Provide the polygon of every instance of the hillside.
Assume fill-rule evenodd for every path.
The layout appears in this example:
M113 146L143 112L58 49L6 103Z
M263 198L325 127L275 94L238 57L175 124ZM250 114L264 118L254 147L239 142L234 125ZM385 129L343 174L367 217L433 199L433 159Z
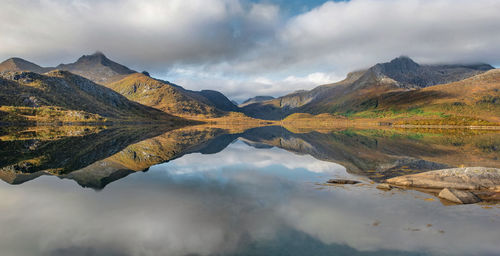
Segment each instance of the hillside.
M184 121L153 108L131 101L110 89L77 75L64 71L56 70L43 75L31 72L8 72L0 75L0 119L4 122L92 122L115 121Z
M350 73L345 80L336 83L319 86L311 90L294 93L276 99L248 105L243 108L244 113L253 117L268 119L281 119L293 113L308 113L313 114L328 113L347 116L351 116L364 111L394 110L399 111L414 111L417 106L417 99L425 98L425 105L428 106L439 100L443 94L427 88L434 88L436 84L452 83L475 76L481 81L480 75L493 68L488 65L420 65L405 57L400 57L388 63L378 64L366 70ZM399 94L400 100L393 99L385 105L381 104L379 100L394 96ZM450 101L460 101L460 95L455 94L447 96ZM447 113L448 109L443 109L438 113L433 113L439 116ZM484 112L487 110L479 107L474 107L474 111L480 111ZM490 92L488 88L484 93L495 93L494 89ZM430 114L418 110L421 115ZM448 86L444 85L436 88L442 89ZM463 90L463 95L467 94L467 90ZM490 71L494 77L496 72ZM485 89L493 86L489 85ZM466 109L468 105L463 105Z
M257 103L274 99L274 97L270 96L256 96L251 98L250 98L246 100L239 105L239 107L243 107L254 103Z
M141 73L134 73L120 80L106 85L106 86L123 95L129 99L140 103L163 111L175 115L186 117L204 117L208 118L219 117L226 115L228 111L235 111L239 109L222 94L218 92L206 90L198 92L187 90L177 85L164 81L152 78Z
M151 78L141 73L134 73L118 81L105 85L109 88L123 95L129 99L174 115L183 116L197 116L201 115L211 117L219 116L223 114L221 111L198 100L185 93L181 88L165 82Z
M12 58L7 60L0 64L0 73L16 71L29 71L41 74L55 69L60 70L68 71L86 78L98 84L111 88L131 100L163 111L170 114L194 118L212 118L224 116L229 112L237 112L241 110L238 107L220 92L211 90L192 91L166 81L152 78L147 75L134 71L125 66L108 59L102 52L97 52L91 55L84 55L75 62L68 64L61 64L54 68L49 68L43 67L19 58Z
M127 75L131 74L136 72L123 65L117 63L107 58L102 52L97 52L91 55L84 55L77 60L76 62L68 64L61 64L56 67L57 69L62 70L68 71L75 74L80 75L95 82L100 84L104 84L119 80Z

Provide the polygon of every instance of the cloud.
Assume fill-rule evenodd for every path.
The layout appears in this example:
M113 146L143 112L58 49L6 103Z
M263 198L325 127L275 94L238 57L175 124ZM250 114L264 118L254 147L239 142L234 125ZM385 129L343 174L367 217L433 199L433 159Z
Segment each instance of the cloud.
M138 70L147 70L163 79L185 82L187 87L217 89L241 99L260 94L288 93L300 88L307 88L342 77L349 71L368 67L378 62L385 61L404 54L424 63L485 62L500 66L500 2L495 0L410 0L406 1L386 0L357 0L336 2L328 1L311 9L312 4L306 1L292 1L208 0L141 1L137 0L68 0L16 1L2 1L0 12L0 58L19 56L47 65L73 61L79 55L99 50L116 60ZM179 77L178 69L191 70L191 76ZM316 72L332 79L310 79ZM259 83L265 78L269 83Z
M83 53L100 50L130 65L159 70L164 66L170 66L177 63L189 64L214 63L236 58L244 49L253 47L263 36L267 36L278 14L278 7L268 4L246 3L234 0L196 0L186 1L180 0L162 1L158 0L148 1L129 0L123 1L114 0L94 1L60 1L50 0L36 1L22 0L2 2L0 29L2 40L0 47L0 56L6 58L13 55L18 55L54 65L62 60L71 61Z
M328 2L317 8L292 18L279 35L279 42L289 50L282 57L299 66L316 66L329 65L344 69L360 68L404 54L426 63L449 62L476 62L483 61L496 64L500 61L500 18L497 14L500 10L500 2L488 0L471 1L457 0L439 0L435 1L415 0L404 1L386 0L375 1L369 0L355 0L348 2Z
M312 89L318 85L332 83L340 80L343 76L336 73L316 72L302 76L291 75L283 78L269 78L266 76L252 76L238 77L226 76L222 74L207 72L201 69L191 69L177 68L170 71L165 77L169 77L170 81L192 90L200 90L208 88L221 91L228 97L241 103L250 97L258 95L265 95L277 97L299 90Z

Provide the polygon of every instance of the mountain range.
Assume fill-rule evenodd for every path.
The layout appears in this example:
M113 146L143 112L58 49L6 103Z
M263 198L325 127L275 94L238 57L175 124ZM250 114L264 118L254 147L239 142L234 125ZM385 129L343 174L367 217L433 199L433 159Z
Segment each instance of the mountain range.
M386 63L377 64L368 69L349 73L345 79L337 83L322 85L308 91L297 92L273 99L257 102L243 106L243 112L252 117L275 120L282 119L294 113L307 113L315 115L323 113L329 113L351 117L368 118L380 118L403 117L427 119L436 116L440 118L465 115L468 119L480 117L493 122L500 122L500 108L496 103L500 102L500 71L487 64L463 65L419 65L409 58L403 56Z
M281 97L259 96L248 99L238 106L220 92L210 90L192 91L167 81L150 77L147 72L140 73L109 59L101 51L90 55L84 55L75 62L54 67L43 67L19 58L12 58L0 63L0 85L4 88L0 94L1 103L0 118L4 121L31 120L38 108L46 109L52 107L50 115L63 116L63 120L93 121L102 120L140 121L166 119L176 116L183 118L201 120L233 116L231 112L241 112L250 117L268 120L280 120L295 113L307 113L313 115L325 113L355 119L372 119L419 124L499 124L500 117L500 71L488 64L452 65L420 65L404 55L386 63L379 63L367 69L349 73L345 79L336 83L321 85L309 91L298 91ZM86 118L72 118L70 111L81 111Z
M109 59L102 52L97 52L91 55L83 55L75 63L61 64L54 68L50 67L43 67L20 58L12 58L0 63L0 72L4 81L10 80L10 84L18 82L13 80L12 72L24 72L23 76L35 76L39 74L38 78L43 78L49 76L54 72L68 71L67 74L72 73L74 79L78 76L91 81L96 88L108 88L122 95L129 100L154 109L159 110L167 114L194 119L222 117L233 111L239 111L239 108L220 92L210 90L196 91L187 90L180 86L161 80L150 77L146 72L139 73ZM83 109L86 105L100 105L99 100L89 98L86 103L76 100L74 105L68 105L68 101L72 96L55 90L45 90L43 97L35 95L36 91L25 92L18 87L12 87L9 91L4 93L6 98L10 95L15 95L18 99L14 101L2 101L2 106L6 105L20 107L59 106L71 110ZM54 101L41 100L39 98L47 98L49 94L55 94L50 96ZM89 113L107 116L106 113L91 111ZM30 102L30 97L37 103ZM63 100L61 96L69 98ZM128 111L124 107L122 111ZM59 77L63 79L70 77Z

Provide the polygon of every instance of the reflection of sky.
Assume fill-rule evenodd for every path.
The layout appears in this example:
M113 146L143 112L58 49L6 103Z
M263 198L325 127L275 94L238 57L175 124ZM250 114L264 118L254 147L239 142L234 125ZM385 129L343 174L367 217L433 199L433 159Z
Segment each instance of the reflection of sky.
M439 202L422 200L430 196L415 192L382 192L370 186L321 187L302 180L321 179L338 174L344 176L344 171L337 166L277 149L255 149L236 142L218 154L210 155L192 154L152 168L146 173L138 173L113 183L101 192L81 188L74 182L46 176L19 186L0 183L0 230L0 255L38 255L37 250L49 255L154 255L216 254L265 255L371 255L375 254L386 255L494 255L500 251L497 241L499 236L499 208L487 210L478 205L444 207ZM287 161L287 166L279 164ZM316 172L308 172L313 167Z
M293 176L311 172L329 175L337 174L338 175L348 176L344 167L335 163L320 161L309 155L303 155L293 154L282 149L276 148L256 150L249 151L249 146L239 141L232 144L221 153L210 155L205 155L198 153L187 155L168 163L151 167L150 170L158 170L156 169L166 170L170 173L175 174L182 174L202 172L213 172L218 170L231 168L240 170L245 169L256 169L268 172L287 172L288 175Z

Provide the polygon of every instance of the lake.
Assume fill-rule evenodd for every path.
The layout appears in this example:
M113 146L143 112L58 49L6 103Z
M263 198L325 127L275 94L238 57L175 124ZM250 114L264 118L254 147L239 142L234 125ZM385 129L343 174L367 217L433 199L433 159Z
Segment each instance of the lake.
M410 190L395 189L388 191L375 189L377 182L390 177L455 166L475 166L500 167L500 133L493 131L434 129L337 129L329 131L295 130L276 126L246 129L235 127L194 126L173 130L159 126L90 126L86 127L5 127L0 130L0 183L0 255L298 255L500 255L500 206L496 204L451 205L441 201L433 194ZM327 185L326 181L332 178L345 178L362 182L354 185Z

